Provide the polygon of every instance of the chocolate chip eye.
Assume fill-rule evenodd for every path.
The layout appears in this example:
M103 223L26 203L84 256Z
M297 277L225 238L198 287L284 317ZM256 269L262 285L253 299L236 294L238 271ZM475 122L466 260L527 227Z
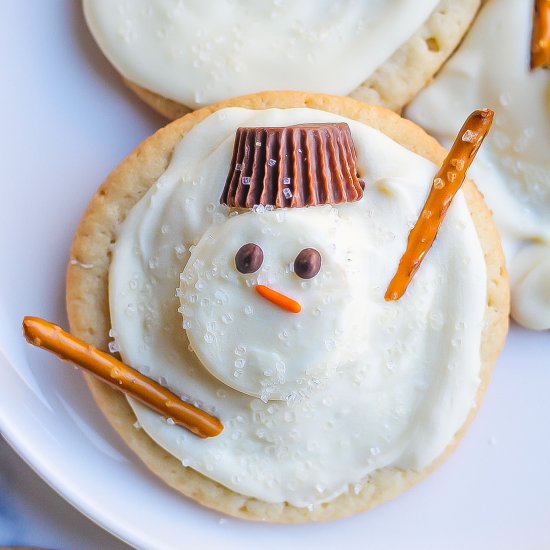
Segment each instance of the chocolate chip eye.
M301 278L306 279L310 279L317 275L321 267L321 255L316 249L310 248L305 248L297 256L294 262L294 272Z
M259 246L253 243L249 243L242 246L235 255L235 261L236 269L243 274L254 273L260 268L263 262L263 251Z

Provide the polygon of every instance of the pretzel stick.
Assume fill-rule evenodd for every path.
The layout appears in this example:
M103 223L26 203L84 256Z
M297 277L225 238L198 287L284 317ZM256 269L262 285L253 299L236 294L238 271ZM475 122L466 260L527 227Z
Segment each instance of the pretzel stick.
M533 19L533 27L531 41L531 59L530 63L531 71L540 67L550 68L550 0L535 0L534 4Z
M23 321L23 331L28 343L49 350L64 360L71 361L122 392L135 398L154 410L200 437L205 438L216 436L224 429L220 421L201 410L181 400L175 395L157 383L108 354L80 340L63 330L58 326L41 319L33 317L25 317Z
M475 111L467 118L442 165L434 178L430 192L417 221L409 235L406 250L401 259L396 273L390 283L385 295L385 300L389 301L401 298L425 256L435 240L438 230L453 199L463 183L467 171L472 162L492 123L494 112L488 109Z

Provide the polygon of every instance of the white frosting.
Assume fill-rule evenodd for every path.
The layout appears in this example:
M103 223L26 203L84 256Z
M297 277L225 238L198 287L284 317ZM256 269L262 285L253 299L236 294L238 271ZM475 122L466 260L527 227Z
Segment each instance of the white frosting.
M550 70L530 71L529 66L533 8L533 2L522 0L490 0L483 8L460 48L429 87L422 92L406 111L407 116L423 126L447 146L468 113L476 108L487 106L496 112L493 128L485 141L470 172L485 196L501 232L512 283L512 314L515 320L529 328L538 329L550 328L550 145Z
M338 216L338 210L328 207L272 211L259 215L252 211L235 217L206 231L194 249L181 280L181 294L182 312L191 346L205 367L228 386L264 399L288 399L298 394L303 384L328 376L354 353L362 352L364 330L359 330L364 318L354 303L365 283L361 260L368 252L363 245L361 228ZM323 270L309 282L292 273L293 260L303 248L314 248L321 253ZM264 250L264 259L260 271L244 276L235 269L235 254L244 243L253 242ZM297 300L302 308L300 315L291 315L258 295L253 287L261 283Z
M523 248L513 259L514 264L511 275L511 282L514 289L512 297L512 308L515 319L520 323L531 328L541 330L550 328L549 320L550 316L550 246L543 244L533 244Z
M84 0L85 13L89 28L106 56L122 75L134 83L193 108L238 95L268 90L303 90L346 95L355 89L394 53L423 23L438 4L438 0L280 0L266 1L244 0L217 0L215 4L201 0Z
M422 469L440 455L464 422L475 401L480 369L480 338L486 304L486 267L476 231L461 192L456 196L436 240L402 300L386 303L384 293L404 250L407 236L419 213L437 167L365 125L321 111L302 109L253 111L235 108L216 112L192 129L177 147L167 171L132 210L119 230L110 272L110 304L113 329L124 360L221 419L226 429L217 438L200 439L136 402L129 400L147 434L183 463L238 492L272 502L289 502L298 506L314 505L352 489L374 470L388 466ZM280 126L309 122L343 121L349 123L356 147L359 174L366 182L363 200L339 206L232 213L218 203L229 165L236 127L243 126ZM265 260L257 274L240 275L234 267L235 252L248 241L261 245ZM288 266L305 246L316 248L323 258L320 273L308 281L301 280ZM259 281L300 301L303 311L297 314L284 311L257 295L251 285Z

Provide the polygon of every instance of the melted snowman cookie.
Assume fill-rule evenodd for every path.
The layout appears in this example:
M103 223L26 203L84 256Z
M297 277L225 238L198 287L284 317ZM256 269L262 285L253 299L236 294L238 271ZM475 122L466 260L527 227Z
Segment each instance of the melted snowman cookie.
M468 415L478 387L481 362L479 351L486 299L485 264L478 238L462 197L458 197L428 258L402 301L385 302L384 293L424 199L437 168L364 125L347 119L357 151L357 171L368 189L362 199L340 205L231 211L218 203L237 128L343 121L334 115L307 109L254 111L232 109L219 111L192 129L180 143L166 172L132 211L119 231L110 272L110 308L113 328L124 360L163 382L177 394L189 395L208 411L214 412L226 426L220 437L197 442L136 403L131 402L142 426L156 441L186 464L236 491L267 501L306 506L332 499L377 469L389 466L424 468L443 451ZM307 247L319 251L322 265L316 276L305 281L292 268L296 258ZM254 273L239 273L235 256L246 243L260 247L263 260ZM262 284L298 302L301 312L292 313L263 298L254 289ZM197 217L197 227L186 216L191 209ZM241 185L250 186L243 167Z
M486 105L496 111L494 126L470 174L479 185L495 215L503 240L512 282L512 315L517 322L531 329L550 329L550 72L541 68L532 71L530 65L534 2L519 0L490 0L483 8L473 27L460 48L434 81L407 109L406 114L446 144L452 139L456 126L475 105Z
M439 149L419 130L387 112L344 98L332 105L326 96L261 94L239 103L252 109L232 108L199 111L159 132L115 171L91 205L75 239L73 259L96 266L92 272L69 265L68 304L72 330L101 346L106 341L90 338L87 325L105 338L110 327L101 307L107 291L106 236L116 231L109 280L111 324L124 360L183 398L219 418L225 429L216 438L200 439L138 403L113 394L97 383L92 385L96 398L118 431L153 471L173 486L209 506L242 517L275 521L302 521L346 516L394 496L427 474L455 444L479 400L506 329L506 285L502 276L498 242L480 198L470 186L456 196L433 246L402 299L388 302L383 296L405 248L408 235L419 214L437 167L366 124L326 112L328 108L375 125L439 162ZM231 208L220 202L238 127L282 127L308 123L348 123L356 147L358 177L364 181L364 190L349 201L329 205L321 192L312 206L242 208L247 196L233 189L237 204ZM324 111L307 108L254 110L280 103L323 107ZM283 198L289 176L283 174L277 184ZM248 174L241 173L240 185L253 188ZM300 308L286 308L284 297ZM136 430L134 412L143 430Z

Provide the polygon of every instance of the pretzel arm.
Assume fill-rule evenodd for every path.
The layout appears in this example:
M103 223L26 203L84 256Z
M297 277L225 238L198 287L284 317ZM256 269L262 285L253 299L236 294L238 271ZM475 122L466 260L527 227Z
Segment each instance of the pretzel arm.
M23 331L28 343L49 350L64 360L69 361L89 372L113 387L134 398L198 436L202 438L214 437L223 431L223 426L218 419L184 401L168 390L112 356L78 339L50 322L34 317L25 317L23 321Z

